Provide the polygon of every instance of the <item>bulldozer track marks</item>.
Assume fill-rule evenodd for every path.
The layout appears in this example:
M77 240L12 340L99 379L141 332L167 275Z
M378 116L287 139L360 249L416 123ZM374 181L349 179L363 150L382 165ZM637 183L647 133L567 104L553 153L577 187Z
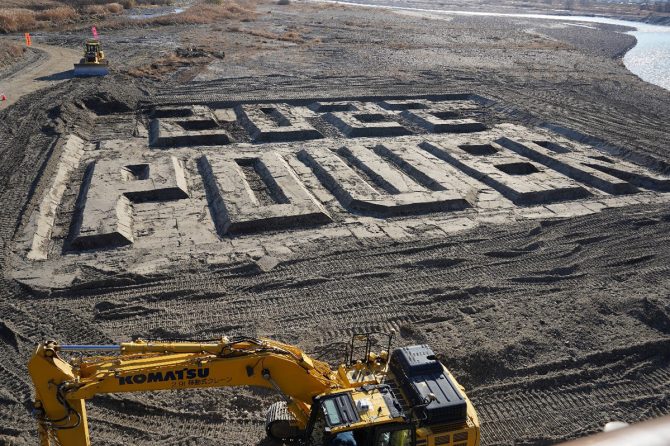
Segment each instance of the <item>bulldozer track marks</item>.
M523 392L519 392L518 384L512 380L504 385L486 387L471 393L474 403L482 408L479 412L483 426L482 433L488 444L504 444L508 437L520 439L537 437L536 430L541 425L543 430L557 437L569 437L599 431L603 424L598 413L607 412L614 414L626 412L630 406L638 405L647 408L629 420L636 421L652 416L660 416L670 413L667 403L667 395L670 384L670 364L668 356L662 353L660 362L652 355L645 355L645 346L640 346L633 352L627 351L619 356L614 352L605 364L592 363L576 364L574 368L567 367L554 369L549 373L560 377L537 376L534 381L531 374L524 374ZM663 341L662 348L667 349L669 341Z
M542 299L548 289L555 289L555 284L535 283L521 291L508 282L514 277L553 274L566 278L565 289L553 291L552 305L559 305L568 316L581 304L571 301L572 289L606 282L608 261L619 256L612 247L625 245L630 251L647 250L648 240L668 241L664 209L599 214L547 224L536 224L519 231L491 229L480 234L484 237L455 239L453 243L426 241L409 245L370 247L362 257L354 247L341 247L306 260L289 262L261 275L233 274L228 271L199 271L169 279L145 280L141 284L115 287L111 281L106 288L58 293L35 300L20 299L15 303L28 313L70 305L68 317L57 315L64 323L75 314L88 315L79 323L60 325L57 331L71 340L116 339L120 336L181 337L197 332L202 336L251 332L299 343L317 354L328 353L330 339L346 339L352 332L367 329L394 329L409 342L429 342L446 356L447 364L468 388L482 419L484 445L498 445L566 438L595 431L619 413L630 421L669 413L667 394L670 383L670 362L667 337L650 326L646 332L638 319L620 314L617 321L649 340L621 348L594 347L593 354L572 357L570 350L535 357L526 368L505 368L492 375L477 376L466 371L478 369L467 365L483 352L468 353L459 342L454 327L472 327L471 315L493 311L518 311L532 299ZM195 438L202 433L202 444L216 444L222 438L243 438L230 444L251 444L263 436L262 411L269 395L243 392L259 404L244 417L232 400L221 409L220 403L240 393L221 389L176 395L145 394L151 402L143 402L141 395L106 397L99 403L91 402L92 435L107 439L101 444L121 444L121 432L133 438L134 444L170 443L170 438ZM668 253L657 252L641 272L630 275L611 299L623 299L651 270L668 286ZM77 293L84 296L95 291L102 308L143 308L142 313L126 312L113 319L93 318L88 301L73 299ZM2 387L12 389L12 394L29 397L29 384L18 365L3 369ZM589 241L590 251L574 250L587 227L612 236ZM21 351L27 351L43 332L24 333L22 327L14 326ZM521 255L498 261L486 255L492 245L502 252L521 245ZM150 427L155 416L179 426L168 433ZM215 416L216 411L195 412L194 407L216 407L223 415ZM468 252L468 261L453 262L457 251ZM629 232L640 223L640 211L651 223ZM630 407L642 405L648 409L631 416ZM434 298L451 293L460 293L457 299ZM617 304L602 302L612 312ZM19 427L12 417L5 424ZM184 417L193 419L194 423L183 423ZM504 362L503 356L491 360Z
M269 336L297 345L334 363L341 359L341 346L353 332L396 329L399 344L428 343L439 353L473 399L482 419L482 445L543 445L595 431L611 420L635 421L670 413L667 292L670 286L670 215L666 202L635 202L589 214L491 223L455 233L417 231L413 239L326 238L277 259L275 267L262 269L262 255L233 257L210 264L196 256L175 260L167 274L125 269L137 260L132 254L105 268L69 265L47 273L77 272L72 283L33 288L11 278L23 252L17 248L34 211L47 191L60 156L55 140L70 134L97 134L86 141L96 147L120 136L149 143L144 114L122 113L98 119L79 114L63 105L64 86L46 90L34 101L2 112L0 130L13 137L0 140L0 181L7 186L0 192L0 269L0 444L26 444L35 441L35 427L28 410L32 390L24 366L36 343L51 338L67 343L106 343L136 338L209 338L238 334ZM278 397L272 393L245 389L133 394L97 398L88 403L93 442L104 445L262 445L264 408ZM500 78L495 87L481 84L472 73L464 72L449 87L455 91L473 91L501 102L482 105L477 117L490 127L504 122L530 127L550 121L611 142L627 150L599 155L633 161L646 158L650 170L667 174L667 121L638 107L617 107L610 101L584 100L579 92L566 94L554 85L528 89L519 77ZM204 104L215 110L239 101L311 103L308 91L323 92L319 100L432 94L445 86L440 73L426 71L423 83L377 77L301 79L278 77L197 83L159 91L145 106ZM297 176L336 222L361 218L325 187L312 166L296 158L287 161L286 173ZM408 137L416 145L400 154L370 146L367 158L388 159L419 155L436 165L454 166L418 146L427 131ZM193 221L208 219L206 190L197 180L197 167L184 156L189 200L202 200ZM406 167L409 187L436 186ZM328 140L337 130L333 124L307 119ZM64 201L75 206L79 183L66 192ZM77 86L77 96L97 96L94 87ZM140 163L130 160L130 174L144 179ZM352 140L342 138L331 153L347 163L337 150ZM65 243L71 227L58 233L58 243ZM394 224L414 216L387 216ZM244 173L254 175L252 163L241 166ZM322 228L300 228L300 237ZM70 213L63 212L55 220L69 222ZM67 117L56 124L49 114ZM72 177L83 178L83 166Z

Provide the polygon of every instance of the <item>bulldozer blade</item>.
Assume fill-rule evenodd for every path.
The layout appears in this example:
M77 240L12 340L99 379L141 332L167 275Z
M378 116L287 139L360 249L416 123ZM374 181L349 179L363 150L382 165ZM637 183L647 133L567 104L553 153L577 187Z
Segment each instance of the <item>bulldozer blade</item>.
M100 76L104 76L110 73L107 67L103 65L81 64L75 64L74 69L74 76L77 77Z

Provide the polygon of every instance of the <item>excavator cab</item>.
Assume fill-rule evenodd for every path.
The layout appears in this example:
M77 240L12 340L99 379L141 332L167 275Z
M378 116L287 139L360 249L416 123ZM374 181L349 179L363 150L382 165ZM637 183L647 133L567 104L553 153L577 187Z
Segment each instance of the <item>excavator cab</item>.
M394 424L396 423L373 428L362 428L352 431L348 431L332 436L323 443L324 446L416 446L416 438L415 427L410 424Z
M416 443L416 429L414 425L410 424L392 424L390 425L382 426L375 429L375 433L373 446L414 446Z
M307 431L310 444L329 446L414 446L416 442L416 427L402 410L399 402L388 385L370 385L348 391L325 395L315 398Z

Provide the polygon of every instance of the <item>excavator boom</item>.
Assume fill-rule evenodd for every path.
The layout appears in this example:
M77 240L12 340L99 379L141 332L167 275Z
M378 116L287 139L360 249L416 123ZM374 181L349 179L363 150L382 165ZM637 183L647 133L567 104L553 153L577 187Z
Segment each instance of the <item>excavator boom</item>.
M309 415L309 402L316 396L336 387L334 375L327 364L310 359L299 350L274 341L241 339L230 341L225 339L217 343L150 343L142 341L111 346L74 346L49 343L39 345L28 366L36 390L38 419L56 433L61 444L76 446L90 445L84 401L97 394L213 387L252 386L278 389L292 404L289 408L296 420L305 426ZM78 352L82 351L117 352L119 356L95 356L71 363L62 359L58 352Z

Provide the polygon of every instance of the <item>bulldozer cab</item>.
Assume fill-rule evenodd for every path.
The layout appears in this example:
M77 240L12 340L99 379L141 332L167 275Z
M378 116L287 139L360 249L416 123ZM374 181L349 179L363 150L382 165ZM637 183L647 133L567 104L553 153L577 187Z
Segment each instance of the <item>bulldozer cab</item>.
M100 49L100 43L97 41L87 41L85 44L85 52L88 53L97 53Z

